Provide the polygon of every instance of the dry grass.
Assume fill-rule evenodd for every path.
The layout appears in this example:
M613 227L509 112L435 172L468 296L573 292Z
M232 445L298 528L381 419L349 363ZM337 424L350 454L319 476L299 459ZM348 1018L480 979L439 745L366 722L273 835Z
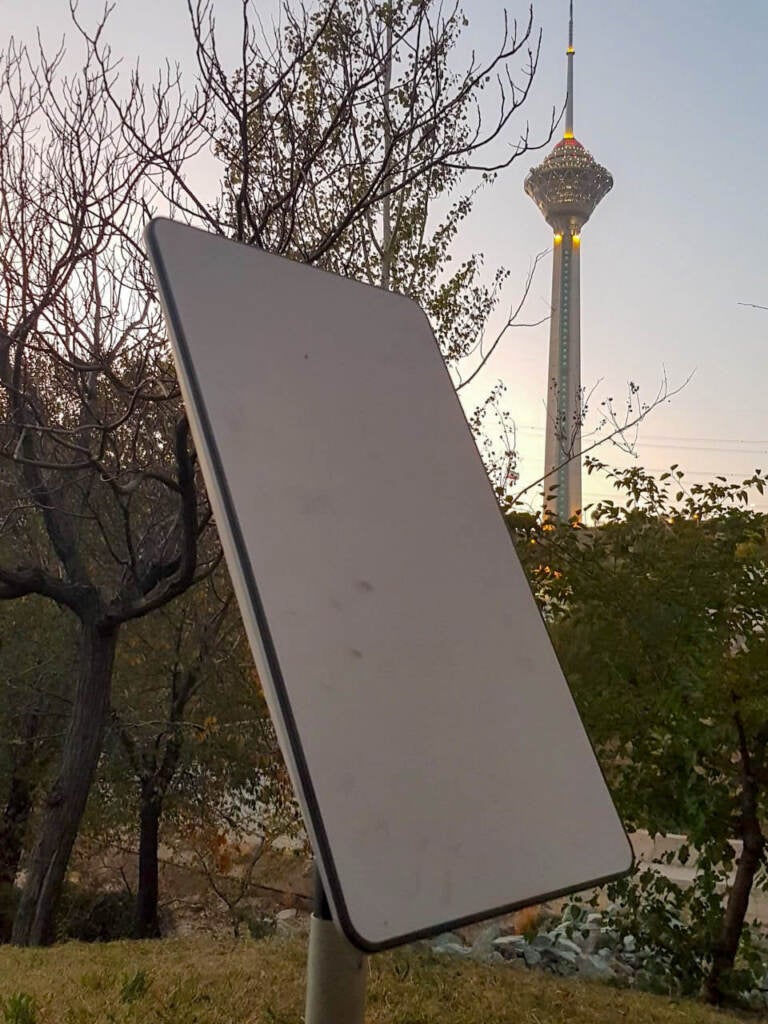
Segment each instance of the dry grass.
M305 940L273 939L259 942L182 939L101 945L67 944L45 950L0 949L0 999L5 1000L14 992L31 994L36 1004L35 1024L298 1024L302 1021ZM419 950L406 949L373 958L366 1021L370 1024L625 1024L735 1024L744 1017L718 1012L691 1001L679 1001L500 966L490 967L435 956ZM0 1012L0 1021L14 1022L13 1016Z

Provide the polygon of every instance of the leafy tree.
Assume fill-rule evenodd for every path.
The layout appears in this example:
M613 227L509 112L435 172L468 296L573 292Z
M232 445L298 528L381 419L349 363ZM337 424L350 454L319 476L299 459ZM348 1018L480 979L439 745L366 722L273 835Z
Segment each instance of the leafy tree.
M499 303L508 274L502 267L485 280L482 254L474 253L455 261L455 243L480 191L529 150L529 125L519 123L519 114L533 84L541 42L530 11L520 27L504 13L497 46L486 60L474 55L461 67L456 57L468 20L458 4L447 8L436 0L379 4L352 0L324 0L308 17L315 44L301 64L294 64L277 95L266 95L261 67L244 65L233 78L226 116L216 137L217 152L227 166L221 205L230 233L323 268L415 298L426 311L459 391L475 379L512 328L527 326L520 318L543 253L536 256L519 298L490 339L488 323ZM501 401L504 385L497 385L469 420L500 494L507 492L514 458ZM293 181L290 223L265 218L271 195L289 193ZM285 35L287 64L300 48L300 34L291 26ZM554 117L535 146L545 145L553 135ZM299 182L296 170L311 161L311 175ZM500 446L489 443L489 426L504 439ZM491 81L498 91L490 103L486 94ZM498 417L483 416L490 404ZM265 225L249 233L247 223Z
M206 131L225 169L221 195L213 207L194 195L177 167L166 159L168 199L214 231L308 263L319 264L390 287L406 283L425 247L421 234L425 215L436 196L448 196L465 172L504 169L529 148L528 124L517 126L518 114L532 87L541 43L530 12L521 27L504 14L497 47L486 61L473 56L463 70L455 68L457 42L467 20L457 6L446 9L432 0L381 4L346 0L322 0L315 8L285 4L281 24L269 35L254 28L261 23L251 2L243 3L241 60L236 68L225 68L218 52L211 2L189 5L201 82L209 86ZM484 105L482 93L491 82L497 91L493 101ZM505 134L512 128L518 135L510 146ZM152 160L163 160L162 152L151 152ZM506 149L494 148L495 142L507 142ZM142 152L147 141L136 139Z
M271 33L261 32L253 3L243 3L240 66L227 68L219 54L211 2L189 5L205 111L197 119L223 169L221 192L214 204L191 188L183 165L168 159L161 147L149 148L143 134L130 127L127 134L143 157L165 167L161 190L180 215L217 233L413 297L426 309L459 391L474 380L512 329L534 325L520 319L543 253L536 255L519 297L489 337L489 319L500 302L508 272L500 268L486 278L480 253L455 260L454 244L480 190L531 149L545 145L552 137L556 116L534 142L521 112L533 85L542 41L530 7L521 23L501 11L497 45L486 58L473 53L462 66L457 56L468 21L458 4L446 7L436 0L385 3L323 0L315 6L285 5L281 25ZM500 412L500 444L484 447L496 486L507 493L513 461L506 414ZM490 425L483 406L471 418L473 430ZM503 385L495 386L491 402L499 410Z
M677 465L657 480L638 467L616 473L592 461L590 471L606 471L623 500L602 502L592 510L593 526L563 525L542 529L537 521L509 518L561 660L628 825L656 832L685 831L703 869L733 862L732 840L743 843L707 949L705 991L710 1002L722 1000L735 965L752 886L766 859L765 829L768 800L768 516L749 507L750 496L765 491L765 476L758 471L742 484L728 484L724 478L689 486Z

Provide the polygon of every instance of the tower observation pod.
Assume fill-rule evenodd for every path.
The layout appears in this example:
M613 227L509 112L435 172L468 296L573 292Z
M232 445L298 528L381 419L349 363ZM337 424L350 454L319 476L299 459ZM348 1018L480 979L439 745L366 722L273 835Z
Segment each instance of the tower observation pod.
M567 60L567 100L564 136L540 165L531 169L525 180L525 190L538 206L553 231L553 266L545 457L545 516L563 521L580 515L582 504L581 481L581 434L583 407L580 371L580 273L581 231L598 204L613 186L613 178L607 169L599 164L574 136L573 41L573 4L571 0Z

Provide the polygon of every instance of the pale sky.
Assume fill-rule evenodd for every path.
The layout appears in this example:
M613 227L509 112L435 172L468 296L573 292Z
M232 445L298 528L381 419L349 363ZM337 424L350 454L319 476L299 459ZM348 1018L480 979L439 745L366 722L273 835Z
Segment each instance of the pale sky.
M768 305L760 210L764 209L767 149L763 106L768 95L768 5L757 0L647 0L643 3L576 0L575 136L613 173L615 185L584 230L582 241L582 380L586 387L603 378L599 394L620 398L627 380L640 382L644 396L652 397L664 366L673 385L695 371L693 381L669 405L654 412L640 431L639 462L657 471L677 461L698 481L714 473L742 475L768 466L768 406L764 374L768 313L737 305L741 301ZM546 384L547 326L517 337L495 369L507 381L518 426L523 477L537 478L542 458L543 417L542 390ZM531 161L524 157L498 189L485 223L486 248L522 276L528 257L549 233L537 209L522 192L522 181ZM564 93L565 0L542 0L534 6L545 32L538 92L529 110L533 120ZM606 489L585 478L585 499ZM604 461L626 462L604 447L599 454ZM545 301L550 282L541 276L538 296Z
M759 467L768 469L768 408L764 370L768 331L768 312L737 305L740 301L768 305L768 288L763 261L766 163L765 104L768 93L768 5L762 0L644 0L576 0L575 135L614 175L615 185L582 233L582 381L588 388L600 380L596 401L611 395L620 402L629 379L639 383L645 398L654 396L665 367L672 387L696 371L683 392L649 418L639 432L639 462L657 472L678 461L698 482L717 473L738 479ZM508 299L514 299L534 254L550 245L550 230L522 187L526 172L545 152L523 155L480 200L463 239L467 250L483 251L489 269L502 264L511 270ZM540 476L543 460L548 326L516 332L483 374L485 387L503 378L518 431L522 484ZM110 35L115 50L133 61L139 53L148 72L167 56L189 67L191 55L185 0L118 0ZM542 58L532 98L524 109L535 133L564 98L568 0L534 0L534 15L544 34ZM51 41L69 29L67 0L0 0L0 16L6 34L31 40L37 25ZM500 29L502 5L494 0L465 0L468 43L487 53ZM550 289L549 262L534 282L527 313L532 318L547 314ZM239 0L217 0L221 28L239 7ZM608 492L606 485L585 478L585 501ZM86 20L102 7L101 2L82 0L81 9ZM627 458L604 446L602 460L625 465ZM523 21L528 7L511 2L508 11Z

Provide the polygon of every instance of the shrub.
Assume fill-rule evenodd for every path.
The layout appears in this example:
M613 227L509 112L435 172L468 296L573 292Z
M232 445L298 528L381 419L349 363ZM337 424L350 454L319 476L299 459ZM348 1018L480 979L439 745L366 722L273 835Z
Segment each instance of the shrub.
M57 939L62 940L73 940L87 942L107 942L133 937L134 898L126 891L98 893L72 885L67 885L62 896L57 927Z
M730 865L717 865L701 854L697 862L698 870L690 884L685 888L644 864L638 865L634 873L607 886L606 894L611 903L600 913L600 931L611 938L609 944L620 948L625 937L632 936L642 962L634 974L632 985L660 995L681 996L696 996L700 994L712 964L712 953L722 922L722 889L727 883ZM724 996L741 1003L748 1002L751 994L760 988L764 973L765 949L761 947L757 922L744 926L736 965L724 981ZM578 897L565 909L564 918L577 931L585 918L583 902ZM594 908L599 900L595 895L589 903Z

